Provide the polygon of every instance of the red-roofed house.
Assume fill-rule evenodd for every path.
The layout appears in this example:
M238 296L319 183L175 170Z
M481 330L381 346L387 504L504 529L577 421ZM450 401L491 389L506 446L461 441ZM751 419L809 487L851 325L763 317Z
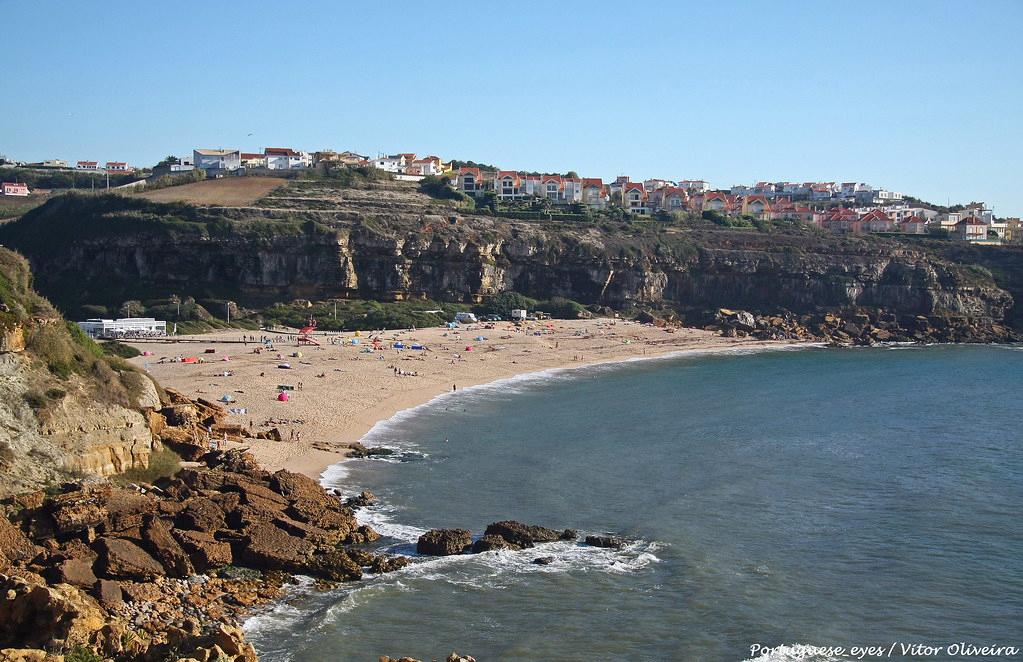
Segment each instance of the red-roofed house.
M826 212L821 223L822 228L835 232L858 234L862 232L862 222L859 214L850 209L844 208L836 208Z
M741 214L752 216L759 219L766 219L771 217L772 212L772 208L770 203L765 195L751 195L742 198L741 209Z
M604 209L607 205L609 199L601 178L582 178L582 201L592 209Z
M25 197L29 195L29 190L27 184L14 182L16 183L2 182L2 194L6 196L16 196Z
M259 168L266 167L266 157L260 153L243 153L240 154L241 163L242 167L251 168Z
M648 214L650 210L648 204L648 194L643 184L636 182L626 182L623 189L624 206L629 213L643 215Z
M266 161L266 168L272 170L280 170L301 169L306 168L311 166L311 159L308 153L294 150L290 148L264 148L264 154Z
M481 195L484 189L484 184L482 172L479 168L468 168L464 167L459 169L456 179L456 185L459 190L469 195L477 196Z
M914 215L903 219L899 223L899 227L903 233L912 234L927 234L927 220L919 216Z
M955 227L955 232L954 236L958 239L965 241L986 241L988 237L988 225L976 217L971 216L958 222Z
M494 181L494 187L499 199L504 200L513 200L525 197L528 195L523 189L523 177L516 171L499 171L496 175Z
M735 211L736 201L735 197L725 193L715 191L706 193L703 198L703 202L702 211L714 211L727 214Z
M105 172L120 174L133 172L134 168L130 166L125 162L106 162L105 167Z
M682 211L686 209L689 201L689 195L687 191L681 187L667 186L654 190L649 194L650 202L650 206L658 210L671 211Z
M79 170L97 171L99 169L97 161L78 161L76 165L76 169Z
M861 217L862 229L868 232L892 232L896 230L896 225L894 220L883 211L879 209L875 209L868 212Z

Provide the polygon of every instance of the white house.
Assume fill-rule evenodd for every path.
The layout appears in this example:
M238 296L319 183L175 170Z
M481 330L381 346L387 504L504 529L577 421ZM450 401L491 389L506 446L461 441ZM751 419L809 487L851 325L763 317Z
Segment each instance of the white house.
M241 167L241 155L240 150L220 149L193 149L193 162L195 167L205 170L235 171Z
M394 173L399 173L403 172L407 164L405 156L401 154L382 157L379 157L371 161L371 165L375 168Z
M608 196L602 181L600 178L583 178L582 183L582 188L583 202L592 209L602 209L606 207L608 203Z
M294 150L290 148L264 148L264 156L266 161L265 168L272 170L289 170L302 169L310 167L312 162L310 155L306 152Z
M971 216L960 221L955 227L955 237L961 240L970 242L979 241L986 241L988 237L988 225L976 217Z
M108 173L119 174L130 173L134 171L134 168L130 166L125 162L106 162L104 170Z
M76 165L76 170L95 171L99 171L98 161L78 161Z

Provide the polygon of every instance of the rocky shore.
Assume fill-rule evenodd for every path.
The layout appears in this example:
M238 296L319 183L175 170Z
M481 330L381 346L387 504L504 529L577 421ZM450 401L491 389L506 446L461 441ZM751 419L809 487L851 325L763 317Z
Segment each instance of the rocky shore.
M380 537L370 527L357 523L353 509L373 498L365 493L349 504L305 476L282 470L272 474L260 468L248 454L236 450L208 453L199 467L187 468L157 485L120 488L107 483L67 483L55 494L36 492L4 500L0 531L0 660L60 660L62 655L85 648L105 658L141 660L256 660L256 653L238 630L238 620L253 608L278 598L295 573L328 583L360 580L365 569L379 574L403 567L409 559L373 554L361 546Z
M785 311L772 315L761 315L742 310L720 309L705 326L706 330L718 331L726 337L753 338L760 340L790 340L823 342L837 346L868 346L886 343L904 342L929 344L938 343L1006 343L1023 341L1023 337L1014 329L991 318L938 315L901 315L873 309L855 309L798 315Z

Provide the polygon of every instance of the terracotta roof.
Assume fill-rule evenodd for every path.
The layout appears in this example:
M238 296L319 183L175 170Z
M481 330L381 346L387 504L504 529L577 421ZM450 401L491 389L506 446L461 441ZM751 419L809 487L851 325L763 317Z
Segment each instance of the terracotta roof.
M582 183L584 188L589 188L594 187L603 188L603 183L601 178L583 178Z
M96 165L99 163L96 161L79 161L78 160L77 165Z
M264 157L264 155L259 153L241 153L240 157L244 160L249 160L260 159Z
M975 226L986 226L986 223L975 217L971 216L958 222L956 226L962 225Z
M299 156L299 153L295 151L290 148L265 148L264 154L268 156Z

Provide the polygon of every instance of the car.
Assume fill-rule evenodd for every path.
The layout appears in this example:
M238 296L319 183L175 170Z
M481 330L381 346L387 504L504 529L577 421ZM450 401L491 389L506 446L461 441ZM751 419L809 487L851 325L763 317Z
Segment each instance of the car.
M499 315L495 315L491 314L493 315L488 315L484 317L484 320L488 322L498 322L502 321L502 319Z

